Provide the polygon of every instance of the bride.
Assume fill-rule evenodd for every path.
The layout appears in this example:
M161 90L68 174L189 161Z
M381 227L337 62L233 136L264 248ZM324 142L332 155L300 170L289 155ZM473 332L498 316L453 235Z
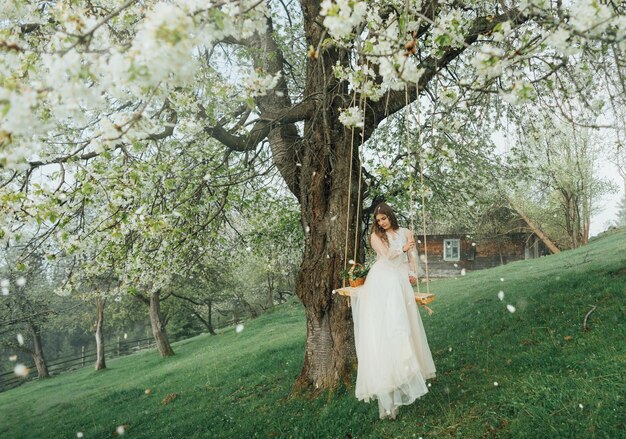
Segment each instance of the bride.
M380 418L395 419L400 405L409 405L428 391L424 380L435 377L435 368L411 285L416 282L417 262L414 253L415 242L410 230L399 227L394 212L388 205L381 203L374 210L374 222L370 239L377 258L359 292L351 297L356 349L358 364L356 391L356 398L368 402L372 399L378 400Z

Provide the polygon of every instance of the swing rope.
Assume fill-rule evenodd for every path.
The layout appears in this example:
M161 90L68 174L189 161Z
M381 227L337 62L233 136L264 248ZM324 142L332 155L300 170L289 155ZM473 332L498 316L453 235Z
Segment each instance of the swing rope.
M351 141L350 154L349 177L348 181L347 204L347 210L346 223L345 236L344 261L344 270L347 270L348 260L349 230L350 220L351 201L352 181L353 163L354 143L354 136L355 128L353 125L351 128ZM352 106L356 103L356 88L353 93ZM344 278L342 282L342 287L345 288L346 286L346 279Z
M344 270L346 270L348 265L348 254L349 236L351 196L352 190L352 179L355 142L354 143L355 129L354 124L351 128L350 158L348 191L347 198L347 213L345 235L344 260ZM358 242L359 222L362 182L362 171L359 166L358 177L356 213L356 219L354 243L354 252L352 260L354 268L356 264L358 253ZM362 122L360 147L359 151L360 165L363 161L363 147L365 135L366 104L365 89L365 85L363 85L363 91L359 99L359 108L362 112L363 118ZM356 88L353 93L352 106L356 105ZM342 288L346 288L346 279L344 278L342 282Z
M344 270L348 267L348 252L351 203L353 162L354 158L354 146L355 127L353 124L351 132L349 178L347 200L347 213L345 233L344 262ZM429 280L428 254L426 234L425 189L423 173L423 157L421 147L418 156L421 190L422 223L425 258L425 271L427 295L430 295ZM359 230L358 219L359 221L362 183L362 168L359 169L356 213L357 223L355 227L354 248L353 266L356 265ZM359 99L359 108L362 114L361 140L359 154L360 165L364 160L363 148L365 136L366 108L365 85L363 82L363 90ZM410 165L411 161L412 147L410 139L409 122L410 108L408 86L405 86L405 105L408 112L405 116L405 127L407 150L407 161ZM409 191L410 201L410 228L413 233L415 227L413 203L415 187L411 178ZM420 127L419 108L419 84L416 82L416 108L415 119L418 127ZM425 305L435 298L433 294L430 298L415 298L432 315L432 310ZM419 275L416 271L417 294L420 295ZM433 122L431 126L434 139L434 127L435 107L433 103ZM356 105L356 88L353 93L351 105ZM345 295L346 279L342 280L342 289ZM388 116L388 100L386 101L385 115ZM418 142L421 137L418 133Z

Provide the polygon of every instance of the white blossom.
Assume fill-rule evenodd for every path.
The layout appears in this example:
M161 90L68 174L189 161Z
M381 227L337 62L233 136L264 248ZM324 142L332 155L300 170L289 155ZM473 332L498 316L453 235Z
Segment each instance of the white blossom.
M339 116L339 121L347 127L357 127L359 128L364 126L363 120L363 116L360 108L356 107L349 107L349 108L342 110Z
M489 45L483 45L478 50L475 56L472 58L471 63L478 75L487 79L496 77L502 74L505 64L502 60L504 56L504 52L502 49Z
M328 0L324 0L321 4L320 14L325 17L323 23L328 30L329 34L335 38L340 39L344 38L352 33L352 29L360 24L367 14L367 2L363 1L335 0L335 2Z
M281 77L281 73L279 71L276 75L264 74L261 72L253 69L248 76L244 80L244 86L248 95L252 97L265 96L268 92L268 91L276 87Z
M465 35L469 28L471 21L466 18L466 13L458 9L453 9L446 13L438 14L433 31L432 36L435 43L441 47L454 47L458 48L463 47L465 40Z

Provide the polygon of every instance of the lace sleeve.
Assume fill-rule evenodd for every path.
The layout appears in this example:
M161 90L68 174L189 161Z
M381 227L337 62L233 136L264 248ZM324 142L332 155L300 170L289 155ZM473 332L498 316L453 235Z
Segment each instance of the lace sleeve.
M379 257L391 260L395 259L403 255L403 251L396 249L391 249L375 234L371 234L371 243L373 248L376 252Z
M409 268L409 276L416 277L419 272L418 270L417 251L415 246L408 252L407 252ZM413 234L410 230L406 229L405 234L407 241L411 239L415 240Z

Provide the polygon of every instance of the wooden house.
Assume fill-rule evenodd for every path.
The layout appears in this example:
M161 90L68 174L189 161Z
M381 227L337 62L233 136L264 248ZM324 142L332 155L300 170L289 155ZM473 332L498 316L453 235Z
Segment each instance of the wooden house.
M518 232L490 238L473 239L470 235L462 234L440 234L426 235L425 239L427 246L429 277L434 278L448 277L461 275L463 269L467 272L506 264L513 261L536 258L549 254L549 252L543 243L534 234ZM424 236L417 237L421 269L425 268L424 243Z

